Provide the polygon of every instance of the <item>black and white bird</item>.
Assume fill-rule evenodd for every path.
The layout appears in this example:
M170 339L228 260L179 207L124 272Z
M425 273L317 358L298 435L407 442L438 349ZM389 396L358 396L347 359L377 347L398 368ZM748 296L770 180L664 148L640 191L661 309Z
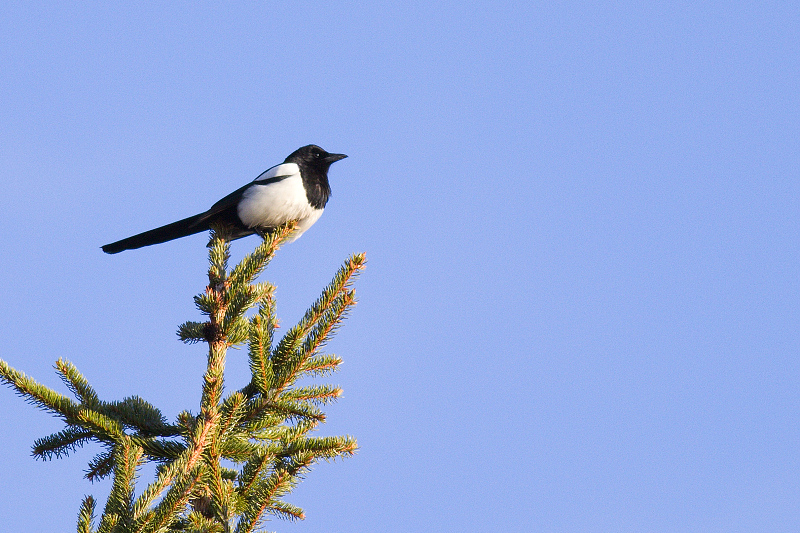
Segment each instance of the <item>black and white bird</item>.
M331 194L327 173L331 164L348 156L341 154L332 154L315 145L309 145L298 149L287 157L283 163L272 167L247 184L218 201L206 212L102 246L104 252L114 254L122 251L161 243L208 230L213 223L224 222L233 227L232 239L236 239L256 233L263 234L280 225L292 220L297 220L297 227L288 242L295 240L319 219Z

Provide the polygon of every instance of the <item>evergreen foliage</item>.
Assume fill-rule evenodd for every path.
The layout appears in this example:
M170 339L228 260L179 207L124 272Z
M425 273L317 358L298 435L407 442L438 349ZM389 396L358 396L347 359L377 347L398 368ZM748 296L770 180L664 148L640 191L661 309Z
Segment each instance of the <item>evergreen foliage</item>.
M365 255L351 255L301 320L275 344L276 317L273 284L254 282L295 227L292 222L265 236L261 244L232 269L228 269L230 232L227 227L214 227L209 245L209 283L204 292L195 297L196 306L209 320L181 324L177 336L186 343L205 342L209 345L208 362L202 385L199 413L181 412L171 425L156 407L136 396L113 402L103 401L73 364L60 358L55 368L75 400L42 385L0 360L0 380L15 389L25 400L62 419L67 427L55 434L35 440L33 456L44 460L62 457L89 442L97 442L104 448L89 464L85 476L92 481L112 476L112 489L101 516L96 520L96 500L87 495L81 504L77 529L79 533L231 532L242 533L256 531L270 515L291 520L304 518L302 509L282 500L316 461L352 455L358 446L353 436L315 437L308 434L326 419L321 407L341 396L341 388L330 385L297 385L300 378L323 376L336 370L341 361L337 356L319 352L356 302L351 283L365 265ZM227 348L246 343L252 378L243 388L226 394L223 384ZM156 479L136 495L137 470L147 461L158 464ZM255 306L256 312L249 317L244 314Z

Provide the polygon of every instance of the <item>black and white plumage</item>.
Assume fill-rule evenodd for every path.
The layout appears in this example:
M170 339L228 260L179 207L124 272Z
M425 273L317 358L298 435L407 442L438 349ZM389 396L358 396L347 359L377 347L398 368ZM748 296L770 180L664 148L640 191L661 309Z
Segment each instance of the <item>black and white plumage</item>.
M236 239L256 233L265 233L286 222L296 220L298 225L289 242L296 239L319 219L331 194L327 173L332 163L348 156L341 154L332 154L315 145L309 145L298 149L287 157L284 162L265 171L251 182L218 201L206 212L109 244L102 246L103 251L110 254L160 243L208 230L212 224L219 222L227 223L234 228L232 238Z

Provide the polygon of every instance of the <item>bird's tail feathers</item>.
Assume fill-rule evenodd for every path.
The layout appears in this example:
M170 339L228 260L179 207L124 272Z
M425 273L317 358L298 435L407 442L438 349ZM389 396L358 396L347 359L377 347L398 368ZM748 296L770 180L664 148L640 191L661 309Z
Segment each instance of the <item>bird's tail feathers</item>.
M203 220L203 216L207 213L202 213L163 226L102 246L102 250L106 253L111 254L115 254L125 250L135 249L165 242L197 233L210 229L207 220Z

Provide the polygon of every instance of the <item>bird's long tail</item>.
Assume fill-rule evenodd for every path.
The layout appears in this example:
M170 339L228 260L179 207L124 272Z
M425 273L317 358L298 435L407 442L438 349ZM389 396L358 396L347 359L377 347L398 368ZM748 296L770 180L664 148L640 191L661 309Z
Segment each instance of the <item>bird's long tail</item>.
M163 226L102 246L102 250L106 253L111 254L115 254L125 250L141 248L141 247L158 244L204 231L209 229L208 223L204 221L199 223L198 222L205 213L201 213Z

